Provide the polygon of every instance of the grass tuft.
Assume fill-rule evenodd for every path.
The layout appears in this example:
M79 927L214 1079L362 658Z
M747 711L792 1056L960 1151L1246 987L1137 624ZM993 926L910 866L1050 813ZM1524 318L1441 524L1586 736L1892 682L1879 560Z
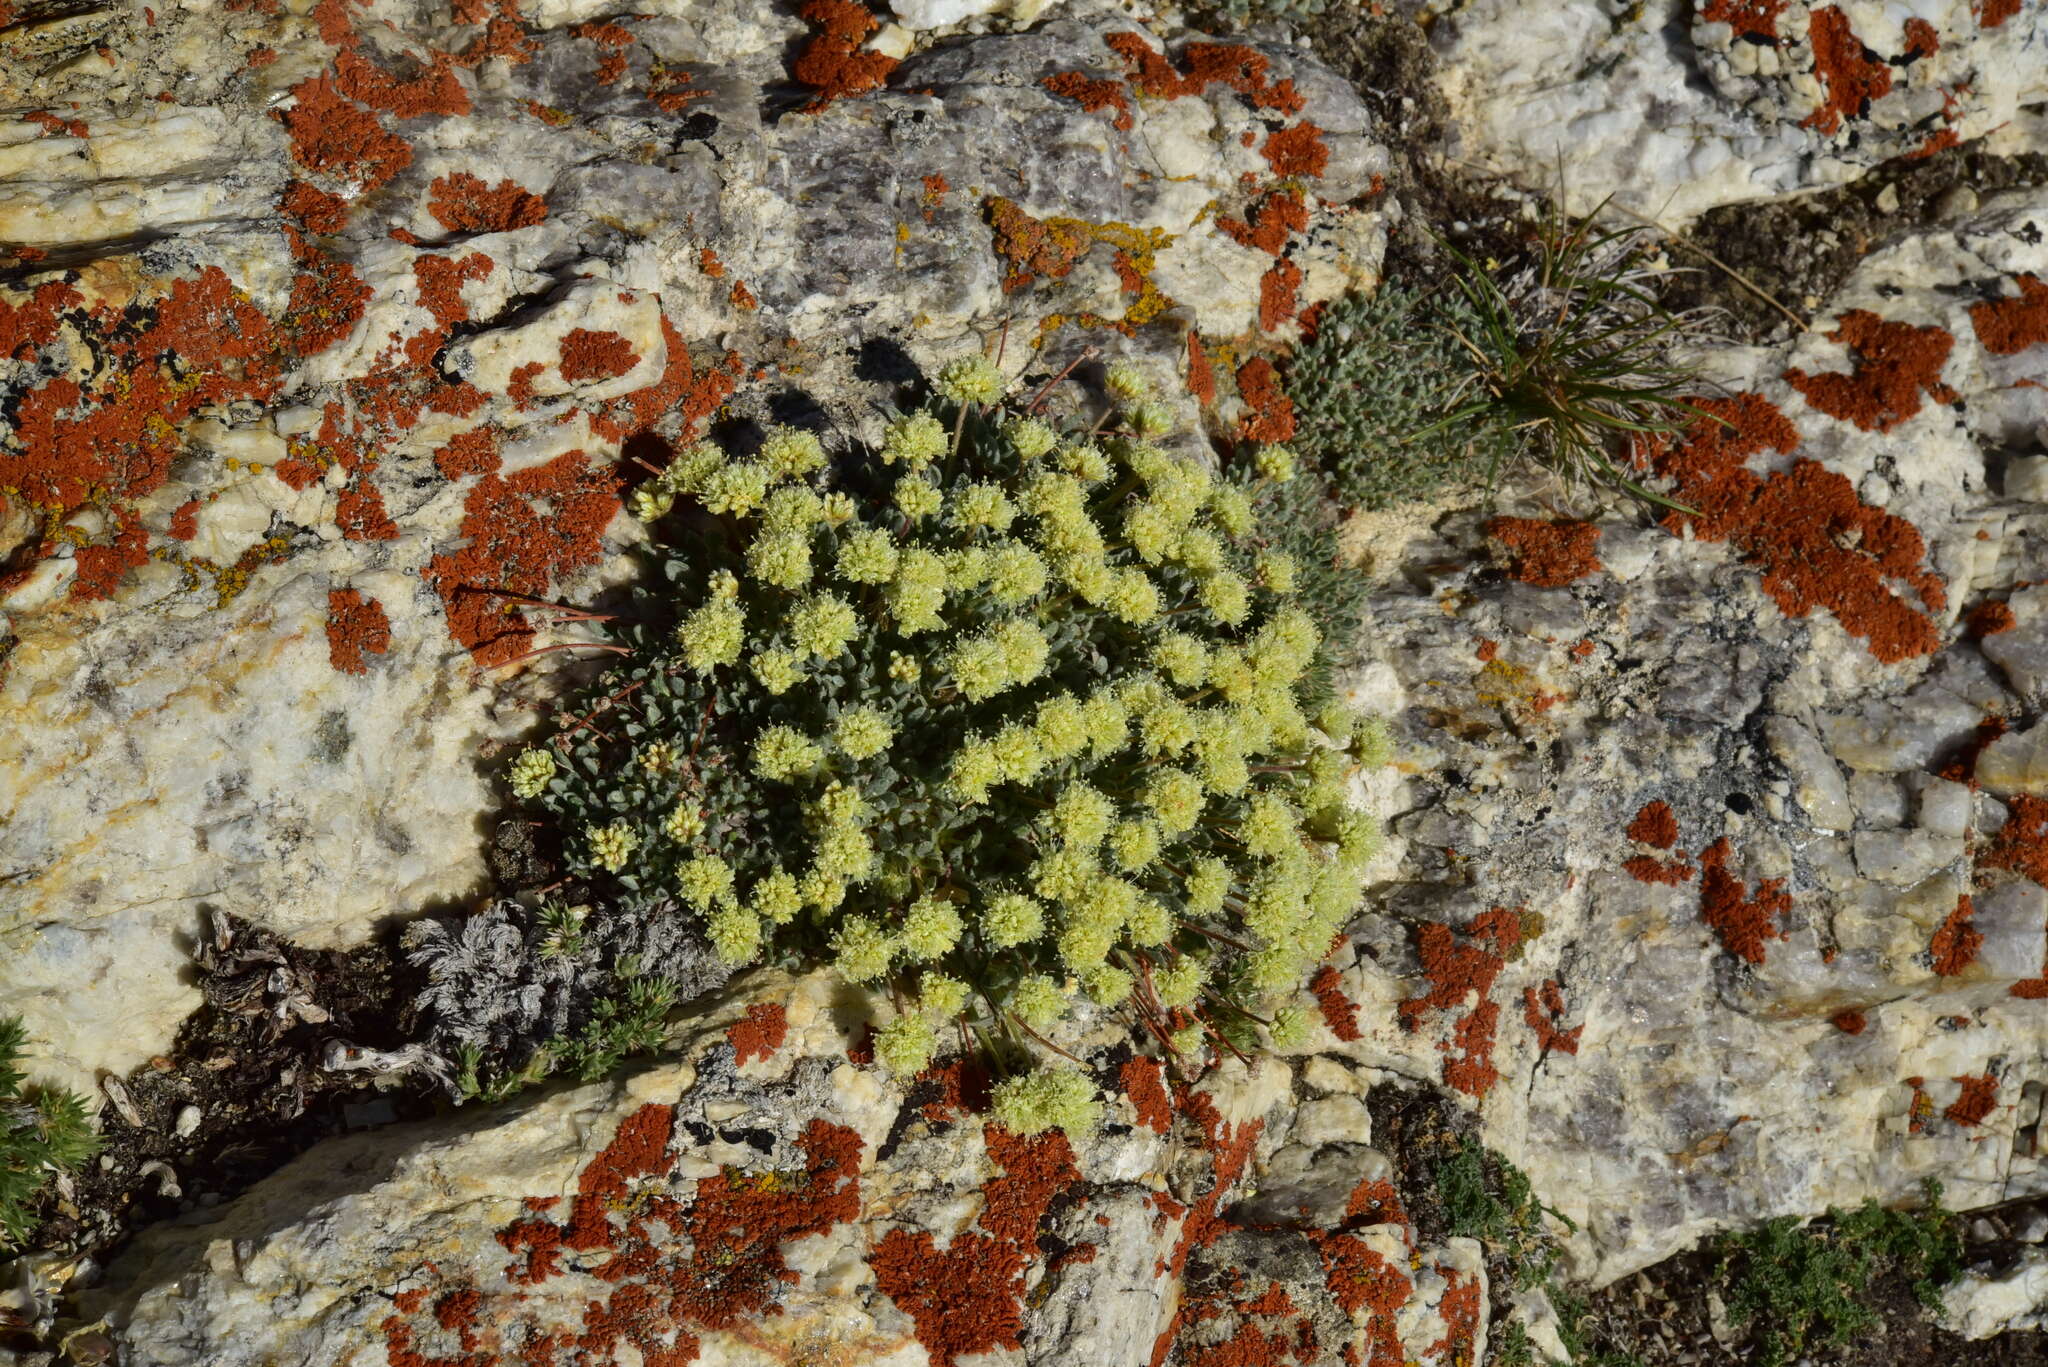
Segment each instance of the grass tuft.
M53 1173L72 1170L95 1154L100 1142L91 1125L84 1099L66 1090L26 1085L26 1075L18 1066L27 1048L27 1032L20 1017L0 1017L0 1249L24 1244L34 1226L33 1209L36 1197Z

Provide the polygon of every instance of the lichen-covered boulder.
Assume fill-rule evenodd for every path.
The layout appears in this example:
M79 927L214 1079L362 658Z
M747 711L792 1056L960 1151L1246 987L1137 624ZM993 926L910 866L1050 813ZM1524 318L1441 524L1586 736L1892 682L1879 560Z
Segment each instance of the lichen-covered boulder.
M1282 1349L1303 1364L1478 1363L1484 1354L1487 1274L1471 1239L1421 1245L1381 1160L1325 1176L1345 1189L1325 1207L1282 1211L1245 1202L1263 1165L1330 1149L1329 1119L1355 1152L1371 1137L1364 1103L1279 1061L1221 1069L1197 1088L1169 1081L1151 1059L1127 1059L1120 1096L1093 1136L1013 1135L978 1115L990 1080L975 1063L957 1058L926 1073L905 1093L860 1054L861 1021L822 974L707 1015L667 1061L624 1077L418 1128L331 1141L204 1220L147 1233L87 1303L135 1367L252 1367L262 1363L429 1362L746 1364L797 1359L892 1364L1221 1362Z
M2048 1066L2048 800L2038 794L2039 730L2025 667L2044 627L2024 587L2048 558L2048 506L2000 490L2007 451L2037 449L2048 408L2048 201L2031 191L1998 198L1956 228L1905 237L1871 253L1829 305L1824 324L1784 347L1723 350L1705 359L1720 387L1691 431L1640 453L1689 512L1571 520L1548 501L1360 523L1386 581L1373 600L1379 663L1358 681L1361 696L1401 699L1409 796L1392 802L1405 860L1380 907L1322 983L1330 1046L1373 1066L1427 1071L1477 1108L1493 1141L1580 1227L1579 1270L1602 1282L1691 1246L1703 1233L1776 1215L1913 1199L1929 1177L1961 1208L2048 1190L2035 1130Z
M620 492L748 385L744 412L792 401L814 427L867 423L915 362L982 345L1015 373L1044 353L1050 374L1091 340L1193 375L1216 420L1270 440L1288 420L1267 351L1298 333L1300 311L1374 275L1386 229L1370 199L1386 162L1358 93L1290 47L1160 41L1107 4L1072 5L1036 28L884 50L857 7L686 0L615 19L586 4L323 4L163 8L7 27L0 50L39 42L34 63L0 62L8 102L47 110L0 128L0 399L0 690L9 718L0 740L0 994L49 1046L48 1075L81 1084L159 1053L198 999L176 969L204 906L254 919L311 947L358 943L378 920L471 895L484 881L478 825L497 800L476 762L548 709L509 667L562 640L535 605L584 601L627 571Z
M2048 25L2039 7L2012 0L1930 0L1904 5L1861 0L1657 0L1623 9L1486 0L1461 9L1436 35L1463 154L1487 168L1541 185L1580 213L1610 197L1628 209L1674 226L1717 206L1841 184L1892 158L1913 158L2000 132L2013 148L2026 147L2048 80Z

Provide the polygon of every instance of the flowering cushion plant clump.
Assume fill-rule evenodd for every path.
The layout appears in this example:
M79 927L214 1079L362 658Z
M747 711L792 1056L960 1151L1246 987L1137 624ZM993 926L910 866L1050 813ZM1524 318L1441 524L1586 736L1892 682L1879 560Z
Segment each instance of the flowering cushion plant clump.
M1303 1036L1307 1014L1285 1004L1355 909L1378 826L1344 799L1349 775L1382 741L1340 707L1305 716L1302 683L1320 644L1317 624L1295 597L1296 565L1260 535L1259 495L1292 473L1284 448L1257 452L1255 480L1231 481L1155 443L1171 420L1132 374L1112 369L1113 415L1089 432L1062 432L1003 394L1000 374L978 355L945 366L930 405L891 421L878 450L831 461L812 435L778 428L749 456L700 442L632 496L633 511L654 524L663 583L616 639L635 653L595 684L608 706L510 764L511 787L562 824L577 873L677 900L725 961L825 959L847 982L887 990L898 1012L876 1037L877 1059L899 1075L922 1070L945 1038L978 1039L1001 1061L1054 1048L1045 1037L1085 999L1126 1016L1184 1068L1208 1050ZM1085 1128L1096 1104L1078 1074L1020 1073L997 1089L998 1112L1014 1129Z

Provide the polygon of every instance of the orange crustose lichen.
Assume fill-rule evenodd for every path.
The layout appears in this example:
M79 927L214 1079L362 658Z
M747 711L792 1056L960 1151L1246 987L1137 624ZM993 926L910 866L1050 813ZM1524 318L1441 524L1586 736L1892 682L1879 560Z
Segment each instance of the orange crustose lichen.
M1975 961L1985 936L1970 925L1975 911L1973 900L1967 893L1959 897L1956 905L1932 937L1929 950L1934 970L1941 976L1958 976Z
M1890 92L1893 79L1889 65L1868 51L1852 30L1850 20L1840 7L1831 5L1811 12L1809 38L1814 53L1815 72L1825 90L1825 101L1803 120L1803 125L1830 137L1839 131L1845 118L1860 117L1866 113L1870 102Z
M1037 1254L1037 1229L1052 1201L1080 1180L1067 1139L1057 1130L1025 1139L991 1125L983 1131L990 1159L1003 1171L983 1189L983 1206L973 1228L954 1235L945 1250L938 1249L929 1231L892 1229L879 1242L868 1259L878 1285L915 1323L917 1338L935 1367L954 1367L959 1358L1022 1345L1025 1272Z
M1889 581L1905 581L1931 610L1946 606L1943 581L1923 564L1926 546L1918 530L1905 520L1861 503L1850 481L1811 460L1799 459L1790 470L1760 475L1747 468L1748 458L1766 451L1790 453L1800 444L1796 428L1773 406L1754 393L1695 401L1713 417L1695 421L1681 440L1650 442L1642 453L1654 472L1674 480L1676 497L1699 511L1697 516L1673 513L1664 520L1673 529L1689 525L1700 540L1728 541L1763 571L1762 588L1787 616L1799 617L1823 606L1880 661L1893 663L1931 652L1940 642L1931 619L1893 593Z
M1952 1079L1962 1088L1958 1098L1943 1111L1944 1118L1961 1127L1974 1127L1987 1118L1996 1107L1997 1077L1988 1074L1959 1076Z
M1750 37L1775 41L1778 36L1777 24L1789 0L1703 0L1696 11L1697 18L1704 22L1716 22L1729 24L1737 38Z
M1137 1057L1125 1062L1120 1069L1119 1078L1125 1095L1134 1107L1139 1123L1159 1134L1165 1134L1172 1123L1173 1113L1171 1101L1163 1082L1163 1067L1159 1060Z
M2048 799L2019 793L2010 800L2008 818L1977 862L1982 867L2007 870L2027 877L2048 888Z
M331 665L339 672L361 674L369 669L364 654L384 654L392 640L388 619L382 605L374 599L367 599L354 589L338 589L329 592L326 631Z
M545 220L547 211L545 199L504 178L493 188L481 179L464 171L438 177L430 186L428 211L448 232L475 233L495 233L537 225Z
M787 1010L777 1002L751 1004L741 1018L728 1027L725 1035L735 1051L735 1063L742 1064L771 1057L784 1044L788 1031Z
M897 65L897 59L882 53L862 50L861 45L880 24L873 14L853 0L802 0L797 14L814 29L813 37L791 65L791 76L818 92L806 109L815 113L835 100L881 88Z
M1401 1002L1397 1010L1405 1027L1417 1031L1431 1011L1465 1011L1453 1024L1451 1038L1437 1046L1444 1055L1443 1077L1446 1084L1473 1097L1483 1097L1501 1077L1491 1060L1500 1007L1488 996L1504 964L1507 953L1521 941L1521 922L1518 912L1496 906L1476 918L1462 930L1466 943L1457 943L1460 932L1440 923L1424 923L1417 929L1417 948L1423 972L1432 986L1427 994ZM1466 1010L1467 995L1475 997L1477 1003Z
M1346 1042L1356 1041L1363 1037L1358 1025L1358 1008L1341 990L1340 976L1335 966L1323 965L1312 978L1309 987L1318 1004L1320 1013L1326 1025L1338 1040Z
M1921 327L1885 319L1861 309L1846 312L1828 338L1846 346L1855 362L1853 372L1812 374L1798 368L1788 369L1783 376L1815 409L1867 431L1888 432L1920 412L1927 398L1943 404L1954 402L1958 395L1939 379L1953 346L1953 335L1938 326Z
M1594 523L1579 521L1549 521L1499 516L1486 525L1486 534L1499 541L1515 554L1514 579L1538 587L1563 587L1602 569L1596 550L1601 529Z
M1641 807L1625 832L1628 839L1661 850L1671 850L1679 837L1676 817L1669 805L1661 800L1654 800ZM1673 887L1692 878L1696 870L1682 852L1673 858L1661 859L1646 853L1635 854L1624 862L1623 869L1638 881Z
M2048 284L2033 274L2023 274L2014 278L2020 292L2017 297L1985 301L1972 305L1970 314L1973 330L1985 349L1996 355L2014 355L2032 346L2048 343Z
M1576 1056L1584 1028L1583 1024L1568 1030L1560 1029L1559 1025L1566 1013L1561 985L1553 979L1546 979L1540 988L1530 987L1524 989L1524 1021L1537 1036L1539 1047L1544 1053L1555 1052Z
M597 562L602 546L602 533L619 507L619 474L610 466L594 466L582 451L571 451L546 463L504 475L485 473L466 497L461 528L466 544L433 557L423 574L443 599L451 634L484 666L505 664L529 649L534 634L505 593L529 597L543 595L554 579Z
M1787 938L1777 919L1790 910L1793 899L1782 890L1783 879L1766 879L1758 884L1753 897L1741 880L1726 868L1733 855L1731 843L1725 836L1701 853L1702 877L1700 916L1715 932L1725 950L1756 966L1765 962L1767 940Z
M1852 1035L1860 1035L1867 1027L1867 1018L1861 1010L1846 1009L1836 1013L1830 1017L1830 1023L1841 1032Z
M563 379L572 383L593 379L611 379L627 374L640 360L626 337L614 332L577 328L568 332L559 343L559 372Z
M1284 442L1294 435L1296 427L1294 408L1280 381L1277 368L1267 357L1254 357L1237 368L1235 379L1247 409L1239 429L1246 440L1262 443Z

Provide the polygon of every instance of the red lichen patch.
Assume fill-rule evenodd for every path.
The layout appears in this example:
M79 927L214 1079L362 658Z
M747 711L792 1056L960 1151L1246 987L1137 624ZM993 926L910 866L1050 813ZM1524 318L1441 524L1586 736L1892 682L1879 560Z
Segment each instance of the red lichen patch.
M1182 48L1179 59L1183 71L1135 31L1108 35L1104 42L1125 61L1127 79L1140 93L1154 98L1171 99L1200 94L1210 85L1220 83L1245 96L1254 107L1272 109L1289 116L1300 112L1306 102L1288 79L1274 84L1267 79L1271 61L1262 53L1243 45L1192 42Z
M1861 1011L1846 1008L1830 1017L1830 1023L1841 1032L1851 1035L1860 1035L1867 1027L1866 1015Z
M1187 335L1187 381L1189 390L1202 406L1206 407L1215 401L1217 389L1213 365L1204 351L1197 333L1191 329Z
M634 43L633 34L622 25L607 21L589 21L572 27L570 31L575 36L592 42L602 49L595 76L599 85L614 85L628 73L628 60L622 49Z
M200 505L198 499L189 499L174 510L169 520L165 534L173 540L190 541L198 534L197 515Z
M1078 220L1064 219L1041 220L1029 214L1014 201L994 195L984 202L984 214L994 233L994 251L1010 267L1002 283L1005 292L1015 292L1029 286L1038 276L1063 280L1091 247L1094 238Z
M1672 513L1665 522L1673 531L1689 524L1699 540L1728 541L1763 570L1762 588L1787 616L1802 617L1816 607L1825 607L1882 662L1893 663L1933 651L1940 641L1933 622L1891 592L1887 581L1902 580L1933 610L1946 606L1946 592L1939 577L1924 568L1925 542L1913 524L1860 502L1850 481L1810 460L1798 460L1791 470L1760 477L1745 466L1749 457L1770 449L1787 454L1798 447L1797 430L1775 407L1754 393L1696 401L1713 417L1697 420L1679 442L1657 439L1639 453L1656 473L1674 480L1676 498L1699 510L1697 516Z
M923 177L920 199L922 218L927 223L933 223L937 209L941 208L951 188L946 177L941 173L932 173Z
M1204 1132L1202 1150L1210 1156L1212 1183L1192 1206L1182 1207L1161 1192L1154 1197L1163 1214L1181 1214L1182 1226L1172 1255L1157 1265L1159 1275L1180 1279L1192 1250L1209 1245L1232 1225L1217 1212L1225 1194L1245 1173L1264 1122L1255 1119L1234 1125L1224 1122L1212 1099L1205 1093L1184 1087L1177 1089L1181 1112L1194 1118ZM1184 1301L1155 1341L1149 1367L1163 1367L1183 1324L1191 1318L1194 1307Z
M1924 18L1912 17L1904 20L1905 56L1916 59L1931 56L1939 52L1940 44L1937 30Z
M1313 123L1301 122L1273 132L1267 137L1261 151L1277 177L1320 177L1327 168L1330 152L1323 140L1323 131Z
M508 378L506 394L520 410L529 409L539 400L533 381L548 368L544 362L534 361L515 366Z
M1862 117L1867 111L1870 102L1890 92L1893 77L1889 66L1866 48L1853 32L1848 18L1841 8L1831 5L1811 12L1809 38L1814 52L1815 72L1827 94L1823 102L1801 124L1831 137L1840 130L1844 118Z
M1250 222L1226 217L1217 219L1217 228L1238 243L1277 257L1282 254L1292 234L1306 230L1309 221L1307 207L1300 193L1293 190L1279 189L1268 192L1250 212Z
M1571 1055L1577 1055L1584 1024L1565 1030L1558 1028L1566 1013L1561 985L1552 979L1546 979L1540 989L1533 987L1524 988L1524 1021L1536 1034L1540 1050L1544 1053L1556 1052Z
M1926 397L1945 404L1956 400L1956 392L1940 382L1940 374L1953 347L1953 336L1940 326L1921 327L1885 319L1861 309L1846 312L1828 338L1847 347L1856 366L1852 373L1811 374L1799 368L1788 369L1783 376L1815 409L1867 431L1888 432L1920 412Z
M35 110L21 116L24 121L34 123L43 128L45 137L61 134L74 138L83 139L89 137L89 129L86 121L75 119L65 119L41 110Z
M411 144L387 130L374 114L343 98L331 75L324 73L293 87L294 107L276 113L289 132L294 160L309 170L348 184L352 197L359 197L389 182L413 162Z
M1966 630L1971 637L1979 638L1999 634L2014 629L2017 625L2017 617L2008 603L1994 600L1985 602L1972 609L1966 618Z
M723 1172L700 1181L688 1202L673 1197L667 1149L674 1123L670 1107L646 1106L624 1119L613 1142L584 1170L566 1223L544 1218L553 1198L525 1202L529 1214L497 1233L498 1242L520 1258L504 1270L514 1285L538 1285L564 1273L562 1249L587 1254L579 1272L614 1285L606 1300L584 1299L581 1326L543 1330L524 1310L524 1295L470 1299L463 1286L435 1304L435 1323L444 1330L489 1323L496 1351L459 1359L425 1358L415 1347L416 1328L400 1316L415 1313L423 1299L395 1300L400 1313L383 1322L391 1360L402 1367L489 1367L515 1360L529 1367L573 1367L625 1360L628 1348L650 1367L684 1367L698 1356L697 1328L724 1329L781 1312L774 1299L780 1286L797 1280L781 1250L795 1239L823 1233L858 1214L861 1138L848 1128L813 1119L796 1142L805 1159L801 1170L754 1173ZM464 1341L466 1353L483 1347Z
M1340 975L1332 965L1323 965L1309 983L1311 993L1315 996L1323 1020L1334 1036L1341 1041L1350 1042L1363 1038L1358 1022L1358 1007L1342 992Z
M734 307L743 310L751 310L758 307L758 299L743 281L736 280L731 287L729 298Z
M1730 24L1737 38L1754 37L1775 41L1778 36L1778 22L1788 0L1703 0L1696 12L1698 20Z
M1124 82L1108 78L1090 78L1078 72L1063 72L1043 77L1040 82L1041 86L1053 95L1077 101L1085 112L1094 113L1108 108L1116 111L1112 120L1113 127L1121 131L1128 131L1133 125L1133 114Z
M1438 1313L1445 1325L1445 1335L1427 1347L1423 1353L1448 1367L1478 1367L1475 1360L1478 1335L1484 1311L1479 1280L1440 1264L1438 1270L1446 1275L1446 1287L1438 1307Z
M493 473L499 468L500 437L496 428L486 425L458 434L432 454L437 471L451 482L470 475Z
M945 1064L933 1064L915 1076L910 1102L915 1105L927 1123L935 1126L948 1124L957 1116L987 1113L992 1098L993 1078L987 1067L973 1055L954 1055Z
M334 70L336 85L341 93L371 108L404 119L433 115L458 116L472 112L469 97L446 54L435 53L418 76L408 79L397 78L366 60L353 46L337 54Z
M205 267L193 278L176 280L157 298L142 297L123 307L85 307L84 297L68 286L49 281L11 303L0 298L0 358L32 360L61 339L96 358L94 367L81 380L64 373L33 382L16 397L10 423L0 429L0 498L32 506L53 527L91 500L110 513L103 542L68 532L78 570L70 592L84 599L110 596L126 573L148 559L148 537L131 505L162 486L181 447L180 426L189 416L238 400L265 402L275 396L290 343L217 267ZM60 548L53 539L27 546L13 573L22 574Z
M1540 587L1562 587L1602 569L1596 550L1600 532L1597 524L1581 521L1549 521L1500 516L1487 523L1486 532L1516 555L1513 577L1521 582Z
M296 221L305 231L320 234L339 233L346 225L349 208L348 201L303 181L293 180L279 199L279 209L286 216Z
M2048 343L2048 284L2033 274L2022 274L2014 279L2021 293L2016 297L1980 302L1971 306L1970 313L1973 329L1980 343L1995 355L2013 355L2032 346Z
M380 490L360 480L341 491L337 499L336 521L346 539L357 541L396 540L400 534L397 524L389 517Z
M939 1251L929 1231L889 1230L868 1258L878 1286L914 1321L917 1338L936 1367L953 1367L958 1358L1021 1345L1025 1270L1038 1253L1037 1229L1052 1201L1080 1180L1069 1143L1058 1131L1023 1139L990 1125L983 1131L990 1157L1003 1173L985 1187L983 1208L973 1228L955 1235L947 1249Z
M792 64L791 77L819 92L805 109L815 113L835 100L881 88L898 63L896 58L881 53L861 50L861 45L879 25L873 14L853 0L802 0L797 14L814 29L814 36Z
M1359 1181L1348 1196L1343 1224L1346 1229L1381 1224L1407 1224L1407 1217L1397 1189L1390 1180L1369 1178Z
M2048 799L2022 794L2010 799L2008 818L1986 851L1977 861L1981 867L2003 869L2023 875L2048 888Z
M1999 27L2022 10L2024 0L1971 0L1971 11L1981 28L1987 29Z
M1973 898L1964 893L1932 938L1929 949L1935 971L1943 977L1958 976L1975 961L1985 936L1970 925L1974 914Z
M1432 1011L1464 1011L1453 1024L1451 1039L1437 1044L1444 1056L1443 1077L1447 1085L1481 1099L1501 1077L1491 1060L1500 1007L1487 998L1510 950L1521 942L1521 919L1516 911L1495 907L1476 918L1460 932L1440 923L1425 923L1417 928L1417 948L1423 972L1432 985L1428 994L1401 1002L1397 1010L1406 1029L1417 1031ZM1468 1009L1467 996L1476 1000ZM1461 932L1467 943L1457 943Z
M1158 1060L1136 1056L1122 1065L1119 1076L1124 1095L1132 1102L1139 1123L1159 1134L1165 1134L1171 1126L1173 1115L1171 1100L1163 1082L1164 1068Z
M1744 882L1726 869L1734 851L1725 836L1700 854L1703 871L1700 916L1715 932L1725 950L1756 966L1765 962L1767 940L1787 938L1776 920L1791 909L1793 899L1782 890L1783 879L1763 879L1751 897Z
M1627 838L1662 849L1670 849L1677 841L1679 830L1675 814L1668 804L1661 800L1654 800L1641 808L1626 830Z
M1970 741L1938 771L1938 776L1949 781L1965 784L1974 789L1978 786L1974 768L1984 750L2006 733L2008 726L2007 718L1993 712L1982 718L1974 730Z
M1490 664L1499 657L1499 645L1497 641L1489 638L1482 640L1475 653L1475 657L1481 664Z
M737 353L728 351L718 366L696 374L687 347L670 321L664 316L661 323L667 360L661 377L653 384L613 400L589 415L591 429L605 439L623 444L647 434L655 421L673 413L685 440L730 397L742 367Z
M741 1019L732 1023L726 1031L726 1038L735 1051L735 1063L741 1065L772 1056L785 1042L788 1030L786 1009L780 1003L757 1003L749 1006Z
M299 257L304 269L294 277L285 317L279 328L288 340L289 349L306 358L315 355L346 339L362 316L373 291L345 260L310 250Z
M611 379L629 373L640 361L627 338L617 333L578 328L568 332L559 342L560 372L563 379L572 383L589 379Z
M1253 357L1239 366L1235 376L1239 392L1248 409L1241 421L1240 430L1246 440L1263 443L1284 442L1294 435L1296 428L1294 408L1280 381L1278 370L1267 357Z
M1280 259L1261 276L1260 285L1259 327L1263 332L1273 333L1294 317L1299 307L1297 291L1303 277L1303 271L1291 261Z
M1669 805L1661 800L1655 800L1641 807L1625 832L1627 839L1662 850L1669 850L1675 845L1679 832L1676 817ZM1667 886L1675 886L1691 879L1695 870L1683 854L1668 860L1660 860L1648 854L1637 854L1623 863L1624 870L1639 881Z
M534 634L500 590L527 597L544 596L554 579L598 561L603 531L619 508L619 475L610 467L593 467L582 451L571 451L541 466L520 470L508 477L485 473L467 496L461 531L466 543L461 549L440 553L429 562L424 575L444 601L451 634L485 667L506 663L529 649Z
M1943 1112L1944 1118L1961 1127L1974 1127L1987 1118L1996 1107L1997 1079L1988 1073L1984 1075L1960 1076L1951 1079L1961 1086L1960 1096Z
M1370 1311L1365 1327L1370 1354L1363 1367L1402 1367L1404 1360L1399 1335L1398 1314L1414 1289L1410 1278L1365 1242L1349 1235L1309 1231L1308 1236L1316 1245L1324 1267L1325 1283L1339 1309L1355 1319L1363 1311ZM1346 1362L1357 1362L1356 1357L1346 1357Z
M341 673L362 674L369 670L364 654L384 654L388 649L392 638L387 615L378 600L365 598L355 589L337 589L329 592L326 628L331 666Z
M429 189L428 211L448 232L475 233L503 232L536 225L544 221L548 212L545 199L504 178L493 188L480 178L463 171L435 178Z

